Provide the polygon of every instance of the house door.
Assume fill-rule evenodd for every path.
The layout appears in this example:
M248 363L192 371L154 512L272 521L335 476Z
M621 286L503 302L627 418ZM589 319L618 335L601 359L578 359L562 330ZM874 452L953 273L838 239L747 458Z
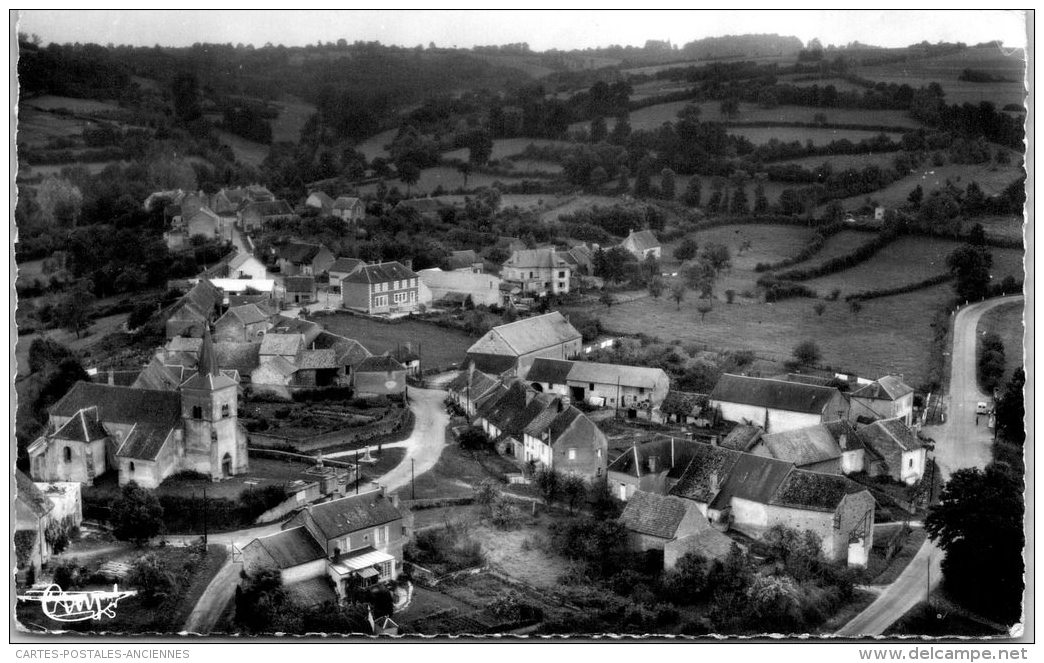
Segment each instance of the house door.
M583 387L571 386L570 389L571 396L574 401L583 402L585 395L585 391Z
M232 476L232 460L230 454L226 453L223 457L222 462L222 472L224 476Z
M619 486L619 499L623 501L627 501L627 488L626 484L621 483Z

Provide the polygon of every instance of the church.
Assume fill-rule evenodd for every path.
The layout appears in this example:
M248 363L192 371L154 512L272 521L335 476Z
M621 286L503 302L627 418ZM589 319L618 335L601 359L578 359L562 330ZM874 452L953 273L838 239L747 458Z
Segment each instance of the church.
M238 421L238 381L219 368L209 328L205 328L197 369L172 390L157 390L84 382L78 382L49 412L48 432L33 442L28 449L31 465L30 473L34 481L70 481L92 484L94 479L111 470L117 470L120 486L133 481L146 488L155 488L170 475L185 471L194 471L218 480L223 477L245 473L248 469L247 434Z

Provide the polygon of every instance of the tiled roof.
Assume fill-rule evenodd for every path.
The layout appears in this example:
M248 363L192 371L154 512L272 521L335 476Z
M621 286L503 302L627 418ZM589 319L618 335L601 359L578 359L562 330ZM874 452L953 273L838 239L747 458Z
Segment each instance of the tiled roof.
M281 247L278 252L279 257L293 264L300 264L307 263L314 259L323 247L319 244L297 243L291 243Z
M845 436L846 447L848 450L861 449L867 449L862 437L853 425L849 422L845 420L838 420L820 424L830 432L834 439L840 441L842 435Z
M718 381L710 395L711 400L716 401L753 405L773 409L813 414L821 414L832 398L839 393L837 389L764 378L758 378L724 374Z
M216 342L214 346L219 365L224 369L236 370L241 374L248 374L259 365L259 359L260 343Z
M890 375L881 378L853 392L851 396L870 399L881 400L889 400L893 401L915 391L907 385L897 376Z
M343 536L349 533L395 521L403 517L389 498L378 492L351 496L316 505L309 506L297 517L292 520L290 524L298 524L304 518L311 518L317 528L328 540Z
M359 266L365 264L362 260L356 258L344 257L338 257L331 266L328 271L331 273L349 273Z
M362 201L358 197L340 196L332 204L333 209L349 209Z
M525 379L530 382L537 382L564 385L574 362L544 358L535 358L527 374Z
M781 484L771 499L772 504L820 511L833 512L846 495L864 491L866 488L840 475L826 474L794 469Z
M334 199L323 191L314 191L309 194L308 198L316 198L323 209L329 209L333 207Z
M259 355L264 356L269 355L296 356L301 349L304 343L303 335L297 334L268 333L262 338Z
M669 495L660 495L638 490L629 498L625 507L619 518L619 522L631 531L666 539L673 539L677 535L679 526L688 511L697 508L693 502ZM704 517L703 524L710 527Z
M527 318L495 327L469 348L468 353L519 356L581 338L580 334L560 312L555 311L543 315Z
M901 418L879 420L859 429L863 441L881 455L885 455L884 450L894 446L903 451L910 451L919 449L923 446L917 437Z
M299 370L332 369L338 367L335 350L329 349L323 349L319 350L303 350L297 364Z
M750 450L761 436L763 431L760 427L745 425L736 425L725 437L721 442L722 447L738 451L746 451Z
M388 355L380 355L378 356L371 356L362 360L355 368L355 373L366 372L370 372L374 373L381 372L405 371L405 367L395 359Z
M270 535L258 538L247 545L256 546L263 550L272 561L277 569L283 570L320 559L325 557L323 547L305 527L298 526Z
M586 420L586 418L580 410L573 406L566 406L550 424L550 433L552 443L557 443L563 435L577 419L582 419Z
M273 370L284 377L288 377L294 374L297 370L296 366L282 356L276 355L277 356L267 357L259 363L258 368L266 367L271 370Z
M35 515L39 518L41 518L54 509L54 505L48 497L35 485L31 479L20 470L15 470L16 478L17 494L16 499L25 505Z
M138 425L131 430L117 451L116 456L152 461L156 459L164 444L173 432L173 427L142 425Z
M187 352L198 353L202 345L202 338L198 338L175 336L170 339L164 347L169 352Z
M476 353L468 352L468 359L474 362L475 368L479 371L494 375L500 375L514 368L518 357L511 355Z
M79 410L97 405L100 421L107 423L150 425L173 427L180 420L181 412L180 395L176 392L157 390L136 389L125 387L95 384L87 382L77 382L63 398L51 408L50 413L58 416L71 417Z
M647 229L631 233L625 241L629 240L637 251L643 251L654 248L659 247L660 243L653 232Z
M693 457L678 483L672 490L671 494L710 504L715 508L727 506L732 497L736 496L764 503L768 500L793 464L735 451L712 445L698 444L694 449ZM716 477L718 484L717 493L713 490L712 477Z
M254 324L265 321L271 316L254 304L247 304L228 308L226 315L234 315L242 324L247 325Z
M707 403L707 395L693 392L684 392L672 389L667 394L659 409L665 414L673 415L698 416L701 410L701 404Z
M537 394L526 406L521 415L516 418L521 426L521 432L536 438L540 438L542 434L550 429L554 421L562 414L565 409L563 401L546 394Z
M293 214L293 210L287 202L283 200L273 200L271 201L257 201L249 203L243 208L243 212L252 211L257 212L259 216L265 217L270 216L288 216Z
M821 425L817 425L808 427L763 435L762 441L773 458L791 462L800 467L841 457L841 450L832 433L829 429Z
M314 292L316 288L314 276L292 276L285 279L285 288L288 293L309 293Z
M185 367L180 365L167 365L158 357L154 357L146 367L141 372L132 386L139 389L147 389L171 391L175 390L185 381Z
M344 282L357 283L386 283L391 281L417 278L418 276L415 272L396 261L363 265L343 279Z
M108 433L97 418L97 411L92 409L80 410L80 411L53 434L52 437L64 440L83 442L90 442L108 437Z
M535 268L546 268L567 267L568 263L561 258L557 253L554 248L542 248L540 249L526 249L515 251L504 264L504 266L522 269Z
M712 527L708 527L690 535L679 538L678 542L682 545L684 550L698 554L709 560L722 559L726 557L734 544L732 539Z
M301 318L281 316L277 316L273 321L273 325L267 333L272 334L294 335L299 334L303 336L306 342L310 342L319 336L323 331L322 326L314 322Z
M567 377L571 381L606 384L618 384L629 387L642 387L652 389L658 384L666 384L668 380L666 374L662 369L645 367L582 361L575 361Z
M252 259L257 260L251 253L241 252L235 254L230 260L228 264L229 270L233 271L238 269Z
M706 446L690 440L673 438L658 434L654 439L634 446L624 451L609 464L608 469L639 478L650 473L649 458L656 457L657 472L666 470L669 477L678 478L685 471L699 446Z
M362 344L355 340L343 337L323 330L318 334L313 342L313 346L317 349L332 349L336 354L336 360L339 365L355 367L371 354Z

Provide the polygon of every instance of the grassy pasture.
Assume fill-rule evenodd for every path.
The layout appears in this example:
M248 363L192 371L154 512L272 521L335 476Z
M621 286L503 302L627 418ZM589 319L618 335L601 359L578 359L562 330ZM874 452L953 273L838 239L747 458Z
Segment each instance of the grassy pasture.
M851 230L844 230L829 237L820 251L809 259L792 267L793 268L803 268L817 266L831 259L850 253L860 246L872 240L874 235L870 233Z
M279 103L281 110L278 117L271 122L273 134L272 138L273 142L287 141L296 143L300 138L300 132L308 118L316 112L316 107L296 97L287 94Z
M475 339L459 331L415 320L409 320L397 323L385 323L345 313L335 313L310 317L333 333L357 340L373 354L395 351L397 347L410 343L419 348L422 358L423 368L443 367L460 362Z
M813 170L828 162L835 172L851 168L860 170L872 165L878 166L882 168L891 168L898 153L884 153L843 155L835 155L813 156L775 162L771 165L778 166L795 165L809 170Z
M263 162L269 151L269 146L251 141L226 131L216 130L214 132L219 138L222 144L228 145L231 149L237 161L251 166L258 167Z
M369 137L354 147L356 150L363 154L368 162L377 157L381 157L388 158L389 156L385 146L389 144L395 137L398 133L398 129L391 129Z
M1024 302L1011 302L994 308L987 312L980 318L977 330L980 335L987 332L993 332L999 335L1004 345L1006 363L1002 384L1009 380L1015 369L1023 365L1024 361L1023 343L1025 330L1023 324Z
M684 81L657 80L653 80L633 86L630 101L640 101L654 96L679 92L691 89L693 85Z
M572 198L560 205L556 206L541 214L540 219L542 223L549 223L556 222L560 216L573 213L596 206L610 206L621 202L621 198L608 196L584 195Z
M59 116L29 107L23 104L19 106L17 130L17 142L20 146L29 147L42 147L50 139L56 137L81 137L84 122L70 117Z
M439 166L423 170L419 180L409 189L412 195L430 193L440 186L447 191L454 191L465 186L465 178L455 167ZM524 178L478 173L471 173L467 179L467 189L472 190L491 186L498 181L508 184L521 182ZM390 179L385 182L389 188L398 187L404 194L408 191L406 185L397 179ZM359 192L363 195L376 192L377 184L373 183L358 187Z
M901 134L890 132L880 132L860 130L824 128L785 127L729 127L729 134L743 136L756 145L768 144L773 138L783 143L797 141L803 144L809 140L816 145L824 145L834 141L845 139L855 142L872 138L882 133L894 141L901 138Z

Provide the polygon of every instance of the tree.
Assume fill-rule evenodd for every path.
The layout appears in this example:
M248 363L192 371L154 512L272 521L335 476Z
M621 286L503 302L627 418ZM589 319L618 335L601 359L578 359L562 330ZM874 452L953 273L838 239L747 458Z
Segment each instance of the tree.
M463 162L457 165L458 172L464 177L464 183L463 185L466 190L468 178L472 170L472 166L470 162Z
M459 433L458 440L459 444L462 449L471 450L481 450L488 449L490 445L490 438L480 427L469 427Z
M590 183L593 188L599 189L609 181L609 176L605 168L601 166L598 166L591 171L590 176Z
M683 202L690 207L699 207L701 203L702 190L701 179L694 174L689 180L683 195Z
M731 266L731 256L728 247L723 244L717 243L706 243L700 252L702 260L705 260L714 270L719 271L725 270Z
M136 482L132 481L123 487L120 496L111 504L110 519L113 525L113 536L119 540L131 541L140 546L163 530L163 509L153 491L140 487Z
M711 296L713 290L713 286L717 273L712 264L701 256L699 259L688 264L682 269L682 275L687 286L699 292L701 297L707 297Z
M921 185L917 185L910 193L908 196L908 201L915 207L919 206L924 197L924 193L923 189Z
M175 575L159 557L153 554L148 554L138 559L134 564L128 579L129 583L136 588L146 606L158 606L175 594L177 582Z
M995 423L998 435L1002 439L1022 446L1026 440L1024 391L1026 380L1024 368L1018 367L1006 385L1002 396L997 400L995 410Z
M487 163L492 155L494 145L492 137L488 131L484 129L479 129L472 132L469 136L468 142L469 154L469 163L480 165Z
M662 295L665 288L665 283L662 277L658 276L655 276L649 280L647 286L648 292L654 299L658 299Z
M680 281L673 284L670 290L670 296L676 303L678 311L680 309L680 303L684 300L686 289L686 285Z
M600 294L599 298L599 302L604 305L608 309L614 304L614 299L611 292L603 289Z
M731 120L737 118L740 114L738 98L733 97L722 101L720 105L720 109L721 115Z
M734 303L736 292L734 289L727 289L724 294L725 294L727 304L731 304Z
M252 633L267 633L276 632L280 616L289 614L292 610L290 597L283 585L279 570L269 567L263 567L251 574L241 571L241 581L235 592L235 622Z
M991 618L1010 625L1018 621L1022 612L1024 562L1022 557L1025 540L1023 530L1023 481L998 464L989 464L986 469L968 468L957 470L943 488L939 503L930 507L925 523L928 534L945 552L942 567L944 585L948 593L962 604ZM984 559L990 560L990 564L983 564Z
M813 307L814 311L817 316L821 316L824 312L826 307L823 302L816 302Z
M843 205L838 200L833 200L825 207L823 218L828 222L835 222L840 221L844 218L845 212Z
M407 185L407 196L410 195L412 185L418 183L421 172L420 168L411 162L404 162L399 165L398 169L400 181Z
M792 355L799 364L808 366L818 364L822 357L821 352L818 346L811 340L800 341L793 349Z
M696 308L700 315L701 321L702 323L705 319L706 314L713 310L713 305L711 299L700 299L697 303Z
M536 471L535 483L544 500L546 505L550 506L558 497L562 487L562 477L557 471L550 467L542 466Z
M90 314L96 297L81 284L59 298L54 310L55 321L63 328L76 334L76 338L80 338L81 334L90 324L91 318Z
M645 162L641 162L638 166L634 187L634 195L638 198L646 198L650 196L652 191L651 189L650 168Z
M674 568L664 573L662 583L665 597L673 603L684 605L688 605L700 602L709 586L708 580L711 564L703 555L690 550L677 560Z
M573 513L576 507L580 505L586 497L588 490L586 482L581 476L571 473L564 476L561 483L561 492L568 506L570 513Z
M611 282L619 281L625 276L627 263L633 261L634 257L631 253L619 246L615 246L607 250L598 249L593 260L594 274Z
M604 117L598 116L591 121L589 134L590 142L597 143L605 141L608 136L608 129L606 121Z
M696 257L699 247L698 242L690 237L687 237L676 247L672 255L677 259L684 262L692 259Z
M992 393L999 384L1005 370L1005 350L1001 338L995 332L986 332L980 339L978 357L978 375L981 386L988 393Z
M758 215L767 213L769 209L769 205L765 190L764 182L767 176L763 173L759 173L756 177L754 192L754 201L753 212Z
M42 182L37 191L36 202L39 207L41 220L47 223L65 227L75 226L83 206L83 196L80 189L66 179L51 175Z
M955 277L954 288L959 299L966 301L975 301L985 297L990 279L990 268L992 264L992 256L986 247L976 246L965 244L954 250L947 258L947 264L951 272Z
M661 172L661 194L664 199L669 200L674 200L676 196L675 185L675 172L669 168L664 168Z

